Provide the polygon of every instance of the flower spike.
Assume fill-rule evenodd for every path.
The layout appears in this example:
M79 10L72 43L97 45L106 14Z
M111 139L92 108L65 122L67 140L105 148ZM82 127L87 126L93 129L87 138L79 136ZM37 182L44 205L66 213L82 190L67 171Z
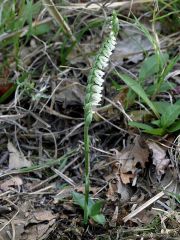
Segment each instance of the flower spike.
M100 103L102 96L102 91L103 87L102 86L104 82L104 81L103 77L105 73L104 72L105 69L108 65L109 60L113 50L115 49L116 42L116 38L118 33L119 27L118 19L114 11L110 22L110 31L109 35L100 49L97 55L91 71L90 72L88 79L88 85L86 89L85 108L85 120L88 115L93 112L94 107L96 107Z

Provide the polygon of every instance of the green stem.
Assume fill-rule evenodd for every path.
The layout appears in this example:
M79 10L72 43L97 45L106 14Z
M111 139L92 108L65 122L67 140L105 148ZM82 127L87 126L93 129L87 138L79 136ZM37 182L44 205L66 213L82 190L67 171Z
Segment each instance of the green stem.
M88 136L89 128L89 123L85 122L84 129L84 135L85 157L85 194L84 211L84 224L87 224L88 222L88 209L89 193L89 188L90 182L89 178L90 170L90 157L89 152L90 154L89 143L89 134Z

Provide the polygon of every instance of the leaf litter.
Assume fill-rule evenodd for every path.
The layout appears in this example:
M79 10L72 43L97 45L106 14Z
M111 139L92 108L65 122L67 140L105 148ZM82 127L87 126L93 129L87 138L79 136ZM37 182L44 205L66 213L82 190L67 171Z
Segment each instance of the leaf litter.
M149 135L140 134L127 126L127 117L143 121L148 113L142 104L142 109L133 109L133 105L126 114L126 99L128 95L128 87L119 82L120 87L125 86L119 93L112 88L111 80L118 81L115 76L111 76L111 67L107 70L103 104L97 111L104 119L97 115L91 128L91 148L92 156L91 163L93 167L91 175L92 188L90 189L91 197L106 200L102 210L108 220L105 226L97 226L92 220L88 229L84 228L82 221L82 211L72 203L72 194L74 190L83 193L83 185L84 163L82 138L83 134L83 113L84 91L89 70L89 63L93 62L93 56L96 51L106 30L99 31L99 27L86 30L90 19L98 26L97 13L92 12L88 15L80 9L78 13L83 16L78 26L72 25L73 34L78 35L80 40L81 51L71 44L70 39L64 41L64 33L54 36L57 26L42 11L38 17L48 23L49 32L38 36L32 35L29 43L22 38L20 40L20 68L16 68L14 51L10 51L8 54L1 49L0 57L7 57L9 64L8 74L15 83L21 77L29 81L19 87L15 94L0 105L0 114L9 117L0 121L0 161L1 165L0 172L0 227L1 231L0 236L3 240L8 239L102 239L110 236L114 239L143 239L163 239L158 237L176 236L180 235L179 222L179 196L180 192L179 179L179 141L174 134L170 140L165 136L150 139ZM117 66L133 74L137 73L141 62L146 54L153 51L152 44L136 27L122 21L117 48L111 59L112 67ZM161 35L162 49L170 48L175 40L176 35L169 36L169 40ZM70 149L79 149L72 155L60 162L54 161L66 154ZM60 10L63 14L72 13L67 4L64 8ZM168 77L174 83L179 81L178 74ZM177 98L178 86L175 86L173 98ZM29 77L23 76L23 69L28 72ZM158 98L168 98L163 92ZM81 54L82 50L88 57L89 61ZM161 25L157 30L163 34ZM25 37L24 27L21 35ZM12 50L11 46L5 48ZM123 106L118 105L118 100ZM53 160L53 165L48 164ZM70 20L74 21L73 15Z
M19 169L25 167L29 167L31 166L31 162L25 158L24 154L23 153L18 151L11 142L8 142L9 159L9 169Z

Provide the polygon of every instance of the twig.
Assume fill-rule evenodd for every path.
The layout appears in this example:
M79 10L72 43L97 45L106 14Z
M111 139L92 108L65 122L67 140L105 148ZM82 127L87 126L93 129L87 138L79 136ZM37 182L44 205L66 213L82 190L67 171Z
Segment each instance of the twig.
M61 6L61 8L69 9L74 10L82 9L91 10L98 10L104 6L103 1L100 5L100 3L96 4L97 3L88 4L88 5L84 3L79 3L73 4L66 6ZM119 2L108 3L108 8L112 8L114 9L120 7L130 8L128 7L131 5L132 5L131 1L117 1ZM133 5L136 4L150 3L154 1L152 0L135 0L133 1Z
M160 198L164 195L165 195L164 191L162 191L160 192L150 199L135 210L129 214L125 217L123 218L124 222L126 222L135 216L140 212L149 206ZM172 180L165 188L165 189L171 185L172 184Z
M74 187L76 187L76 186L75 182L60 171L59 170L52 167L51 169L58 175L68 183Z
M42 1L44 5L47 9L51 15L56 21L60 26L62 26L64 32L71 38L72 42L76 42L76 40L72 33L71 29L70 28L66 22L64 20L61 14L58 10L53 1L51 0L42 0Z

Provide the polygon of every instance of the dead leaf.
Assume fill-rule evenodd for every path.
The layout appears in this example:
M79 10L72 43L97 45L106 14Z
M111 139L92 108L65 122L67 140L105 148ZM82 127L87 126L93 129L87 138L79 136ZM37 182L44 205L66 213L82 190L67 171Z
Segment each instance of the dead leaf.
M12 178L5 181L1 184L0 185L0 189L4 191L6 191L10 189L8 188L15 187L17 186L18 187L22 185L23 183L22 179L20 177L16 176L17 177L12 177Z
M31 166L31 162L27 160L22 152L20 153L11 142L8 142L8 149L10 157L9 158L9 169L19 169L25 167L29 167Z
M136 137L134 140L134 143L126 147L122 152L118 152L117 150L113 150L115 151L116 159L116 163L110 159L110 162L113 162L113 173L107 177L106 178L107 181L109 181L109 186L108 191L106 195L108 199L108 200L115 201L118 199L123 203L128 201L132 196L132 190L128 184L132 183L133 186L136 185L136 182L138 175L139 170L145 168L145 165L148 160L149 154L149 150L147 145L144 140L140 137Z
M58 216L54 214L53 215L51 211L45 210L43 211L36 212L33 214L36 220L34 221L38 220L37 221L41 222L42 221L49 221L56 218Z
M50 233L54 230L56 225L55 226L55 222L56 220L54 219L52 220L47 223L43 223L35 225L31 225L27 227L24 233L21 238L23 240L40 240L47 239Z
M83 105L84 102L85 90L84 86L77 82L78 81L72 80L67 80L63 85L61 84L57 89L55 93L55 100L63 103L63 107L65 108L68 106L78 105L77 104Z
M107 192L106 195L108 202L110 200L114 202L115 201L116 201L118 197L116 193L117 191L117 183L111 182L109 182L109 187Z
M119 208L120 207L116 206L111 220L109 223L111 227L116 227L117 222L119 213Z
M122 183L121 178L120 180L118 176L117 175L117 179L112 181L113 182L109 182L109 186L108 191L106 195L108 200L110 200L114 202L115 201L118 199L122 202L125 202L129 200L131 196L132 193L128 186Z
M122 173L120 174L122 182L125 184L127 184L131 182L131 179L134 179L135 175L135 172L134 174Z
M9 219L1 218L0 221L0 226L1 230L0 235L0 240L1 240L13 239L9 236L12 236L12 225L15 232L15 238L13 238L15 240L23 239L21 238L23 231L24 233L24 229L26 222L26 221L16 218L11 220L11 224L8 224Z
M131 196L132 193L130 188L126 185L119 179L119 181L117 183L117 191L120 196L121 200L121 202L125 202L129 200Z
M121 152L116 151L117 167L118 165L119 172L121 179L124 184L130 183L135 177L137 174L139 168L145 168L145 165L147 161L148 163L149 151L149 150L146 143L145 142L141 137L136 137L133 145L128 146Z
M22 235L21 239L24 240L40 240L47 239L47 238L49 235L54 229L56 225L55 223L57 218L58 214L53 214L51 211L47 210L40 210L42 211L37 211L31 214L28 218L25 231L24 232Z
M116 50L112 56L112 62L117 65L122 65L124 59L128 59L130 61L134 63L138 63L140 61L144 58L143 53L143 51L148 50L149 50L153 47L152 46L149 40L138 30L133 27L128 27L126 26L121 32L121 36L122 40L117 42L116 49Z
M159 176L162 176L160 175L164 174L165 170L169 164L170 163L170 159L166 157L166 151L156 143L154 142L149 142L148 145L151 150L152 150L153 154L152 159L153 157L153 163L156 167L156 171Z
M153 210L148 210L146 209L144 210L139 213L133 218L132 217L131 221L137 223L138 225L143 224L141 223L148 225L146 224L150 224L155 217L156 215L157 217L157 212Z

